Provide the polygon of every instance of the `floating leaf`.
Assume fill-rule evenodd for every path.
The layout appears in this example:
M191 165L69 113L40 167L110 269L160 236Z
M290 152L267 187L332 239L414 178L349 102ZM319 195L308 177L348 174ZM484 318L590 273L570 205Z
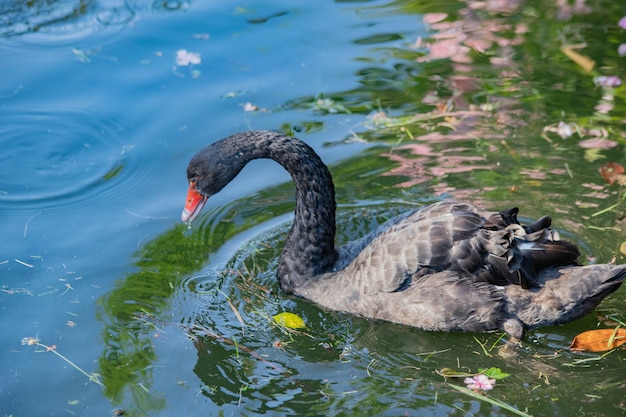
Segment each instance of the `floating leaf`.
M119 164L118 162L118 164L106 173L103 177L104 181L109 180L117 176L124 168L124 164Z
M436 372L437 374L446 378L460 378L471 377L476 375L475 373L471 373L459 371L449 368L444 368L440 369L437 369Z
M620 246L620 252L624 255L626 255L626 242L622 242L622 244Z
M502 372L500 368L495 367L491 367L487 369L479 369L480 374L482 374L488 377L489 378L498 380L503 379L511 375L508 373Z
M288 328L295 329L302 328L306 327L303 319L299 316L293 313L287 312L283 312L272 317L276 323Z
M616 327L620 325L621 323L612 316L610 315L606 315L598 311L595 311L595 313L597 320L601 322L607 327Z
M579 334L575 337L570 347L571 350L579 351L600 352L609 350L620 346L626 342L626 329L622 328L617 328L613 329L599 329L587 331Z
M616 162L608 162L601 166L600 170L600 174L602 178L610 184L615 183L620 175L624 174L625 171L623 166Z

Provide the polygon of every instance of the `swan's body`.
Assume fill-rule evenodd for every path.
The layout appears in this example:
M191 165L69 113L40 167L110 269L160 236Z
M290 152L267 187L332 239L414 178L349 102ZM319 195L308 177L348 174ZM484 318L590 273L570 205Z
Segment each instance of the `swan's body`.
M340 248L335 248L335 194L330 173L317 154L303 141L277 133L265 131L252 131L234 135L208 146L193 157L188 166L189 193L182 220L190 223L200 211L208 197L223 189L251 159L270 158L278 162L291 174L296 186L295 219L280 259L277 275L281 288L286 292L300 296L327 308L431 330L495 331L504 330L514 338L521 338L525 329L568 322L586 314L598 305L603 298L617 289L626 275L626 266L598 265L578 266L576 246L561 239L549 228L551 221L547 216L526 227L517 222L517 208L498 213L490 212L465 203L445 201L403 214L389 221L367 236Z

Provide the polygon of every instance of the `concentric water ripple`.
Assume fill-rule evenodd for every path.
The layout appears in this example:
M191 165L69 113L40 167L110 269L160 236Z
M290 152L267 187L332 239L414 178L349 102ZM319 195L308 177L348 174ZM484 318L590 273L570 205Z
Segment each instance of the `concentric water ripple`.
M10 0L0 3L0 38L6 38L19 36L27 42L40 43L66 43L75 41L91 33L101 31L108 31L117 32L126 26L135 19L135 13L132 7L124 0L114 0L102 2L78 0L64 0L51 2L43 0L28 2L17 0ZM27 35L28 39L24 39L23 35Z
M68 204L68 200L77 198L83 205L84 197L96 193L100 196L124 187L131 187L143 177L135 174L139 165L133 162L133 146L130 131L116 119L105 118L83 110L50 111L10 110L0 113L0 167L0 202L20 203L38 207L63 204ZM126 181L120 178L131 179Z
M103 1L85 0L60 0L56 1L42 0L27 1L17 0L3 0L0 4L0 38L19 38L21 42L37 44L70 45L90 34L98 32L112 34L118 33L135 22L141 14L173 12L187 9L190 0L153 1L155 0L107 0Z

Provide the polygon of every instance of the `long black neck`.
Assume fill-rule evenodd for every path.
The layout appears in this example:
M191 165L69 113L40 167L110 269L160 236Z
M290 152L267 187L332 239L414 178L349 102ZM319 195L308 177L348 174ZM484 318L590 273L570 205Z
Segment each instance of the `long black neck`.
M277 271L277 275L281 288L289 294L317 275L331 270L337 257L334 246L336 205L333 181L330 172L315 151L301 140L275 132L263 131L252 131L234 135L224 140L235 143L229 148L237 151L231 158L237 158L238 170L251 160L259 158L270 158L284 167L291 175L296 187L296 199L295 218L281 256Z

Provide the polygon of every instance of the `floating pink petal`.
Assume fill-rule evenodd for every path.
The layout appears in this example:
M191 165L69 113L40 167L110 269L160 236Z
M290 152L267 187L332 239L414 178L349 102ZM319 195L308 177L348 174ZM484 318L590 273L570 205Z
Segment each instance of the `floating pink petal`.
M177 51L176 60L176 65L181 66L196 65L201 63L201 57L199 53L189 52L185 49L181 49Z
M618 53L620 57L626 56L626 43L623 43L618 46Z
M468 388L474 391L487 391L492 390L495 384L495 379L490 379L486 376L482 374L469 378L465 378L464 382Z
M626 16L622 17L624 18L621 18L619 22L618 21L618 25L623 29L626 29Z
M255 105L249 102L248 102L243 105L243 107L244 111L248 112L252 112L258 110L258 107Z

